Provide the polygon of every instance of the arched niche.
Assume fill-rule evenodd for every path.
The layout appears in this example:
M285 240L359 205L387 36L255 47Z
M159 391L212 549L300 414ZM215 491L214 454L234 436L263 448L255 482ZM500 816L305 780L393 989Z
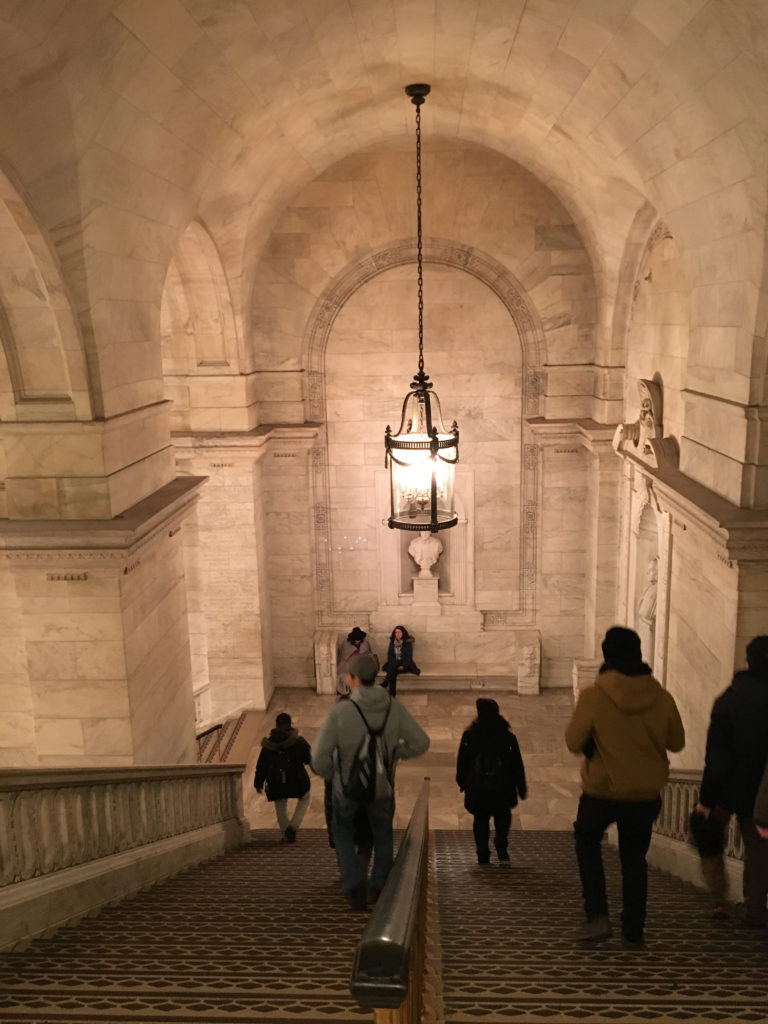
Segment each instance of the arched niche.
M490 288L507 308L519 336L523 355L525 414L528 418L540 414L541 376L544 354L544 335L538 315L524 297L524 289L506 267L489 255L448 240L427 238L423 242L423 262L456 267L476 277ZM315 305L303 343L302 365L307 369L307 383L305 392L306 418L311 421L322 421L325 406L324 389L324 362L329 333L339 311L354 292L373 277L388 269L417 261L415 241L407 240L375 251L349 267L334 280Z
M194 220L182 235L168 268L161 305L161 336L164 374L172 376L235 374L239 372L237 337L230 293L220 256L209 233L202 224Z
M0 173L0 344L3 350L0 365L0 420L18 421L91 419L88 379L81 341L53 251L31 212L5 176Z
M531 622L535 611L538 505L538 447L529 441L526 419L539 415L544 344L541 326L535 311L526 300L524 290L506 268L487 255L450 241L429 239L424 244L425 274L434 266L467 274L491 293L506 318L501 331L516 349L515 393L508 396L517 409L518 422L514 433L516 476L514 532L505 538L515 548L515 578L499 589L514 595L514 605L504 608L507 624ZM321 441L312 452L315 600L320 624L350 612L349 601L339 600L333 589L339 554L345 548L361 562L361 577L370 577L374 571L353 548L370 543L353 532L339 540L334 536L333 491L337 493L341 466L329 464L329 433L334 434L336 418L328 406L342 400L347 378L350 400L355 400L355 374L364 372L352 355L345 357L345 370L337 373L332 394L327 393L328 374L326 359L329 339L337 319L357 291L380 276L407 268L409 285L413 284L407 264L415 263L416 249L410 241L372 253L345 270L319 299L304 339L304 357L307 370L306 419L326 425ZM371 412L364 425L366 446L380 445L383 453L383 430L388 418L395 418L417 360L414 343L411 362L400 356L396 376L397 395L387 393ZM390 586L379 585L378 598L388 600L400 588L402 553L397 545L385 544L379 547L380 566L388 559L393 563ZM379 530L385 510L379 494L371 508L371 492L382 488L378 473L376 481L364 479L366 511L362 517L369 531ZM474 483L471 462L458 468L457 490L465 486L474 503ZM463 358L470 359L465 372L470 375L483 372L478 357L463 338ZM457 587L458 563L451 580L451 592L462 591L468 604L474 599L471 585ZM477 591L478 606L495 608L497 595L490 597L490 586L484 587L488 601ZM462 573L473 569L474 542L464 559ZM403 317L415 340L415 306L412 317ZM365 597L360 613L371 608L372 596L369 592ZM453 413L441 393L445 414L452 419ZM436 373L436 388L440 391L440 378ZM371 446L365 462L372 462ZM428 353L425 368L430 372Z

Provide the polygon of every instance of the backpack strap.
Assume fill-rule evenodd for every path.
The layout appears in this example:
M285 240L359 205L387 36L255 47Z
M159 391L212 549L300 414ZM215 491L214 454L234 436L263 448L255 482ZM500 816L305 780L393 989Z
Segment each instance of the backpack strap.
M384 719L379 729L377 730L372 729L367 719L362 710L356 702L350 698L350 702L356 709L363 721L365 725L370 737L375 738L382 736L387 723L393 702L392 698L390 695ZM388 779L392 782L392 764L385 759L382 750L382 755Z
M392 704L392 699L390 696L384 720L378 730L373 730L359 705L359 704L350 698L349 699L350 702L355 708L362 719L369 733L375 736L381 735L387 723Z

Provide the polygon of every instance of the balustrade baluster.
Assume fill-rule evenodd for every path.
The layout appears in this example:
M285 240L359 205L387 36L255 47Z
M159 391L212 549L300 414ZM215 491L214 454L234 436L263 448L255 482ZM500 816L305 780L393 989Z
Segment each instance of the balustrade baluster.
M13 795L3 792L0 796L0 886L7 885L16 879L19 869L16 835L13 826L13 811L14 799Z

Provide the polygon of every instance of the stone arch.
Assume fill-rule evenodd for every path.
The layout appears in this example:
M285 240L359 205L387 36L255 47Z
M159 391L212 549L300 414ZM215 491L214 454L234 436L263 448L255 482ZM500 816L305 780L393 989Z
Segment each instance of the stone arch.
M518 332L522 348L526 418L540 415L542 385L542 371L545 349L543 329L537 313L525 297L525 290L504 265L485 253L449 240L428 238L423 241L423 262L440 264L460 269L472 275L489 287L505 305ZM417 257L415 240L404 241L376 250L347 268L335 278L316 303L309 320L303 342L302 363L307 372L307 384L305 396L306 418L311 421L322 421L324 406L324 360L329 334L338 313L352 294L369 280L385 270L408 263L415 263Z
M477 250L445 239L425 239L423 248L425 265L436 264L468 273L490 290L506 310L519 338L522 375L520 457L519 524L519 602L516 609L503 613L507 626L534 622L536 605L538 533L539 449L528 436L525 420L541 415L546 340L538 315L526 297L523 287L501 263ZM306 420L324 423L326 418L325 380L325 355L333 325L341 310L355 292L381 273L416 261L416 245L411 239L375 251L345 269L329 286L316 303L303 338L302 364L307 372L307 386L305 394ZM311 455L311 469L315 605L318 625L334 624L340 615L335 606L329 535L331 511L327 437L324 429ZM364 613L362 609L354 614L361 619Z
M611 329L610 352L611 359L623 365L626 361L628 339L632 309L636 293L639 268L655 223L659 219L655 208L647 201L636 214L626 239L620 263Z
M230 292L220 255L207 229L199 221L192 221L180 238L168 268L161 305L161 332L164 374L169 375L210 375L239 373L237 334Z
M90 419L91 415L88 381L83 350L70 304L52 249L29 209L5 176L0 171L0 345L2 352L0 363L0 420L15 421Z

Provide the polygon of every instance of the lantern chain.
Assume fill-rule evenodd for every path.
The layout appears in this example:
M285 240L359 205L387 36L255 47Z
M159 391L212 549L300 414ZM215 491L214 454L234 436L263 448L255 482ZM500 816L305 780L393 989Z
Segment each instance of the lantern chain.
M422 185L421 162L421 103L416 103L416 169L417 201L417 265L418 287L418 325L419 347L419 360L418 364L419 376L423 378L424 370L423 343L423 256L422 233Z

